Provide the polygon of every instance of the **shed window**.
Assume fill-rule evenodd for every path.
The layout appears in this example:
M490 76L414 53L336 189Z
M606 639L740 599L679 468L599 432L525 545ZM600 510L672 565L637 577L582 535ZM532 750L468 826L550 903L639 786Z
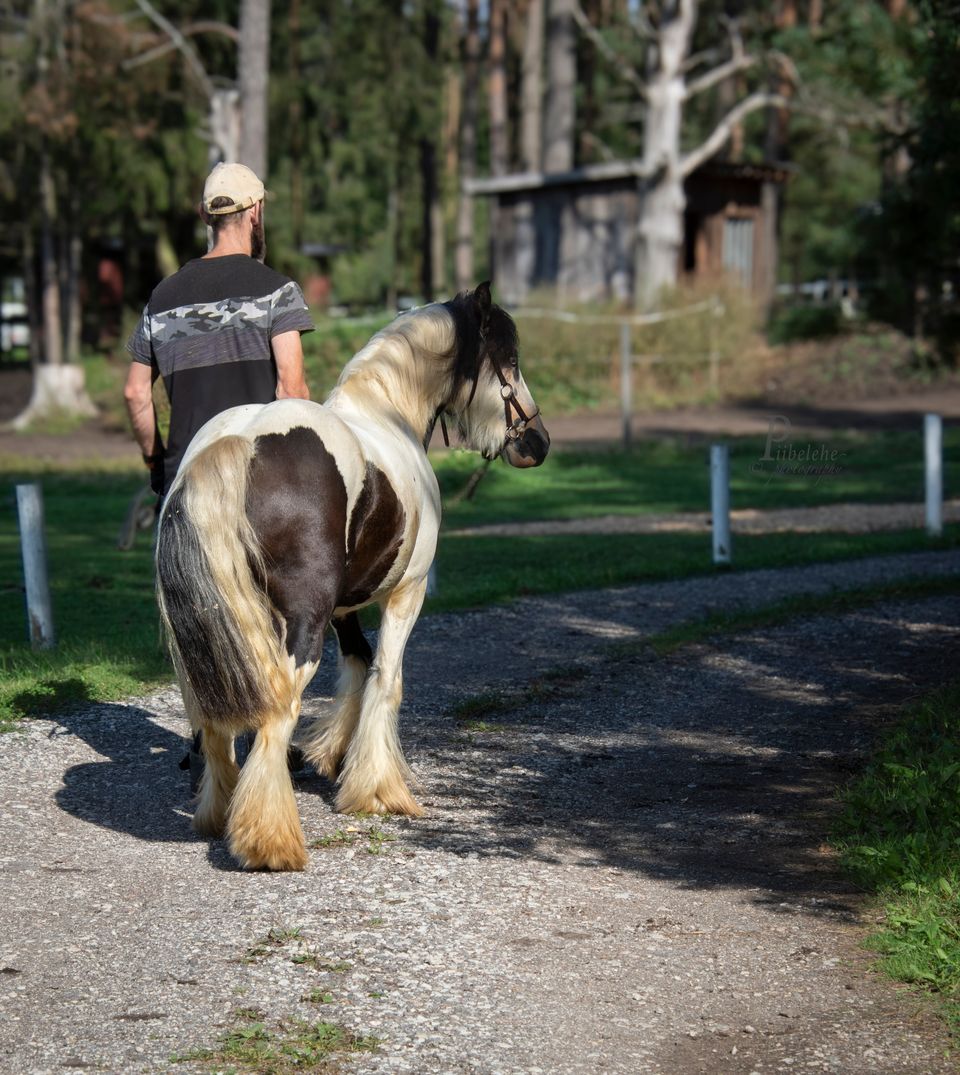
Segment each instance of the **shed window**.
M724 220L723 265L726 271L736 275L742 285L749 288L752 284L753 272L754 222L752 218L741 218L731 217Z

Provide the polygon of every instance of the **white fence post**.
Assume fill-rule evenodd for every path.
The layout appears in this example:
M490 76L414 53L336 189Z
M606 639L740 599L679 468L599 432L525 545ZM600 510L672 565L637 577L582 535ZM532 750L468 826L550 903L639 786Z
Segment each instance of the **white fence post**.
M438 591L436 564L436 559L431 564L428 571L426 593L426 597L432 597L437 595Z
M938 414L925 414L924 423L925 488L926 504L926 528L928 535L935 537L940 536L943 528L942 513L943 485L942 462L942 419Z
M32 647L39 649L48 649L54 646L54 630L48 578L42 492L39 484L16 485L17 501L25 584L29 634Z
M630 324L626 320L621 323L621 400L622 435L623 448L630 449L632 436L632 399L633 393L632 376L631 331Z
M729 492L729 453L728 446L723 444L713 444L710 450L711 494L712 536L713 560L714 564L729 564L731 560L731 540L729 510L730 505Z

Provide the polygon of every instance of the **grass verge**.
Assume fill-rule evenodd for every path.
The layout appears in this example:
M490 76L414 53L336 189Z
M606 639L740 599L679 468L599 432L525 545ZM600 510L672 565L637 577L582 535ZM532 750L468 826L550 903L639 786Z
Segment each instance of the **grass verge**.
M481 461L474 453L456 452L433 458L444 499L444 524L447 530L520 520L545 520L687 511L709 514L710 490L708 438L660 437L625 450L554 450L541 468L518 470L499 462L490 465L470 501L457 499ZM923 462L922 429L918 419L916 431L837 433L814 441L805 433L790 434L790 441L771 446L770 459L765 461L765 436L723 437L730 449L731 505L735 508L792 508L850 502L923 502ZM945 488L956 490L955 469L960 459L960 425L944 429ZM831 474L810 473L819 464L785 457L809 449L830 460Z
M954 1037L960 1044L960 682L935 691L910 708L898 725L889 732L863 774L844 792L844 810L834 836L845 866L860 884L877 898L883 924L865 943L879 954L878 966L891 978L923 988L935 996Z

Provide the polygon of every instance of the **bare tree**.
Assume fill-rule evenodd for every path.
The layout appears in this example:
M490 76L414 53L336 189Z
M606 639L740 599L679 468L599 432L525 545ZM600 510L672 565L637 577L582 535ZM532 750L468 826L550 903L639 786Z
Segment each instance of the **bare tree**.
M664 0L656 24L649 20L641 7L635 16L634 30L646 41L646 62L643 76L628 63L592 25L577 0L572 0L573 16L582 33L607 57L614 69L635 88L644 106L644 148L639 165L641 194L635 259L635 301L642 310L654 307L664 287L675 284L683 240L684 180L699 166L717 154L748 114L767 107L788 105L784 96L767 91L752 92L731 107L698 146L684 153L681 143L684 107L693 97L758 64L760 58L746 51L736 22L728 21L728 55L718 64L713 51L691 56L691 44L697 16L697 0Z

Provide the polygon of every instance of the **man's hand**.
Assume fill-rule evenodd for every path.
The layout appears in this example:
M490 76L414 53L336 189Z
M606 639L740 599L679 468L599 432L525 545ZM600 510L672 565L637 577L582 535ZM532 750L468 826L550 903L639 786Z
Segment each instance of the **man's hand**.
M278 380L276 392L276 399L292 398L310 399L309 389L305 380L302 346L300 332L295 330L275 335L270 341L278 372Z

